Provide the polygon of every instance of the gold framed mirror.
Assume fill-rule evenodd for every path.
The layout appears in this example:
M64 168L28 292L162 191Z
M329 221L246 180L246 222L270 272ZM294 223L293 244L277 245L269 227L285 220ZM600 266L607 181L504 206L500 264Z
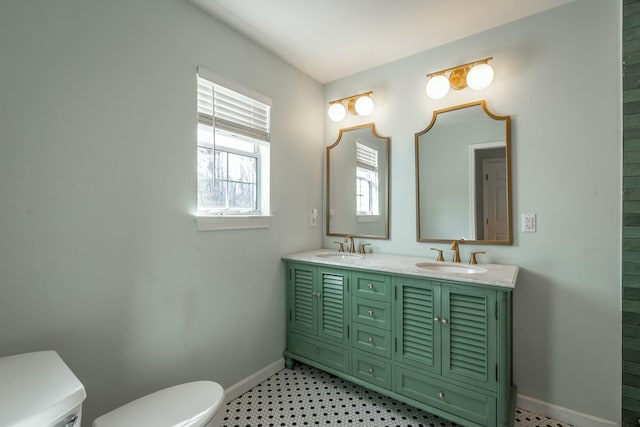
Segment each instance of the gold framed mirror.
M341 129L336 142L326 148L326 234L332 236L341 236L352 235L360 237L376 239L389 239L389 201L390 137L384 137L378 134L373 123Z
M434 111L429 127L415 135L416 183L416 204L417 242L450 242L454 240L463 240L468 243L511 245L513 240L512 226L510 116L499 116L489 111L484 100Z

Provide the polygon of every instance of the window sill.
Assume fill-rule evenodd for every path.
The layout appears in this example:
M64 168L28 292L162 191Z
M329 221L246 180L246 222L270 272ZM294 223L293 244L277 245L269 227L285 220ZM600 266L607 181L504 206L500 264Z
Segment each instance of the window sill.
M207 215L197 214L196 219L199 231L241 230L242 229L263 229L270 228L273 216L269 215Z
M381 215L357 215L356 220L357 223L372 223L377 222L381 220Z

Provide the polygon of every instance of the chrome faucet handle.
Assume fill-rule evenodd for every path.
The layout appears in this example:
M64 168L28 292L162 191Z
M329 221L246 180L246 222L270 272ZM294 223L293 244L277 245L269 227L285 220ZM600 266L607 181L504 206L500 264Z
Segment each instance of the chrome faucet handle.
M435 248L430 248L431 250L439 252L438 253L437 261L439 262L443 262L444 260L443 254L443 250Z
M365 247L371 245L368 243L361 243L360 246L359 253L364 255L366 252Z
M486 252L484 251L477 251L475 252L471 252L471 256L470 259L469 264L477 264L476 255L479 254L486 254Z
M343 253L344 251L344 242L339 241L335 241L333 242L339 244L339 248L338 251L339 253Z

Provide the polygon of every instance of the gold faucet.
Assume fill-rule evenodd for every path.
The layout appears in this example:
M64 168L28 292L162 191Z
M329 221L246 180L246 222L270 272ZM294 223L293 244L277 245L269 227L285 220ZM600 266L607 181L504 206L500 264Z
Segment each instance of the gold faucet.
M349 253L356 253L354 239L352 235L347 235L344 240L344 243L349 243L350 241L349 249Z
M459 263L461 262L459 250L459 242L455 240L451 243L450 249L454 251L454 256L452 261L455 263Z
M471 252L471 256L470 259L469 264L477 264L476 254L486 254L486 252L484 251L477 251L475 252Z
M431 250L439 252L438 253L437 261L439 262L443 262L444 260L443 254L443 250L435 248L431 248Z

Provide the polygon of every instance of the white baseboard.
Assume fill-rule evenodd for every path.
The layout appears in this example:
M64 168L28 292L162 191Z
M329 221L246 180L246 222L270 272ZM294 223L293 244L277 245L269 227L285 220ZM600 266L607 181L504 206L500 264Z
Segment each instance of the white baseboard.
M226 414L224 405L248 391L284 368L284 358L279 359L259 371L240 381L225 389L225 397L224 404L207 427L217 427L222 425Z
M616 422L603 419L562 407L530 397L518 394L516 403L516 407L542 415L550 417L562 422L581 427L617 427L620 425Z
M284 368L284 358L281 358L265 367L259 371L225 389L225 403L226 403L238 397L272 376Z

